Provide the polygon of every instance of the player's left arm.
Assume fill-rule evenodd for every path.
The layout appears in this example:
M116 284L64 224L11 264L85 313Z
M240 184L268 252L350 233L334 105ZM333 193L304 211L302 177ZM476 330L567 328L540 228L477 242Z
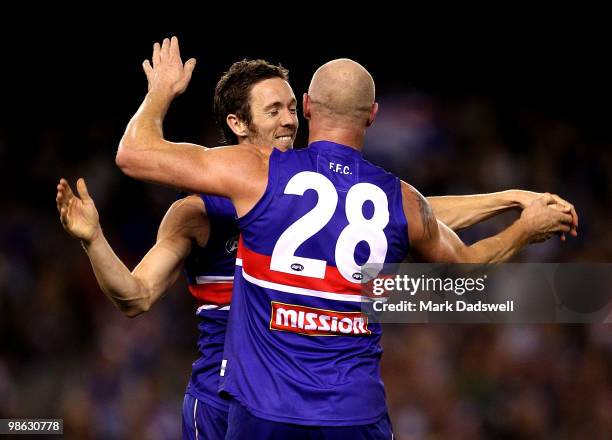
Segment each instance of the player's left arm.
M245 214L264 192L267 181L268 161L272 148L249 145L242 145L209 149L195 144L170 142L163 137L163 121L173 99L184 92L190 80L195 63L195 58L182 63L177 38L163 40L162 45L155 42L151 64L148 60L142 64L148 81L148 92L141 106L129 123L121 140L115 161L124 173L139 180L148 181L197 193L206 193L228 197L233 201L239 216Z
M481 240L471 245L466 245L455 233L436 218L427 200L414 188L402 181L402 191L404 212L411 227L410 242L413 256L418 260L433 262L458 263L500 263L506 261L528 244L548 240L553 234L569 232L572 224L572 216L553 207L557 203L550 194L545 194L537 199L521 213L521 217L503 231L493 236Z
M441 221L454 231L466 228L490 218L494 216L512 209L524 209L543 194L535 192L514 189L494 193L473 195L426 197L437 219ZM573 221L571 233L575 237L578 223L578 216L573 205L555 194L551 194L556 202L556 207L563 212L571 213Z

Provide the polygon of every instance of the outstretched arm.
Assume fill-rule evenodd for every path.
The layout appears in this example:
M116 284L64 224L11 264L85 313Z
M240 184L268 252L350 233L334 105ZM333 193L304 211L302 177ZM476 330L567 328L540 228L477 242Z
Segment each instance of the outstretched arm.
M141 106L129 123L119 145L116 158L116 163L124 173L139 180L143 180L174 187L189 191L220 195L230 198L236 207L239 216L244 215L263 194L267 182L268 158L272 148L249 145L242 145L209 149L194 144L169 142L163 136L163 121L172 100L186 89L195 65L195 58L182 63L177 38L170 39L165 39L161 47L157 42L154 46L152 64L146 61L143 65L147 78L149 90Z
M57 205L63 227L69 233L80 240L89 258L99 286L116 307L129 317L133 317L148 310L174 283L180 274L180 269L191 248L193 240L203 246L208 239L209 225L205 215L203 201L198 196L191 196L174 203L168 211L160 226L156 243L131 273L117 256L105 238L99 222L99 217L93 199L89 196L84 179L77 180L78 198L73 192L66 180L61 179L57 188Z
M426 197L437 219L446 224L450 229L457 231L468 227L511 209L524 209L544 194L523 190L509 190L494 193L459 196L444 196ZM576 228L579 220L572 204L553 194L552 196L557 203L557 208L572 215L572 222L571 235L576 236Z
M506 261L514 255L527 244L546 240L556 233L569 232L572 224L572 214L551 207L557 202L550 194L546 194L537 199L523 211L520 218L505 230L494 236L480 241L470 246L464 244L452 230L436 219L431 207L425 198L415 189L402 181L402 188L404 211L411 225L410 234L410 243L415 257L423 261L436 262L477 263L497 263Z

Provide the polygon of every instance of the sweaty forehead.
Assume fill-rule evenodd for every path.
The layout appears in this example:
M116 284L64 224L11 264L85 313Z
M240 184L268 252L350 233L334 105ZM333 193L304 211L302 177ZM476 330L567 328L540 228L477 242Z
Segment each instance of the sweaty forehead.
M279 103L283 105L287 105L296 101L293 91L288 83L284 80L280 78L270 78L257 83L251 88L250 95L250 103L252 107L260 107L262 108L275 103Z

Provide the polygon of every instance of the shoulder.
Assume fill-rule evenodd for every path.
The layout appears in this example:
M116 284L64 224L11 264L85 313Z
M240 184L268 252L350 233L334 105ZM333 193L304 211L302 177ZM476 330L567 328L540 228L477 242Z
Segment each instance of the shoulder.
M363 164L370 170L370 172L376 173L391 179L400 180L396 175L390 172L384 168L378 165L374 164L368 160L362 157ZM408 184L402 181L402 183L403 183L409 186Z
M432 237L437 229L437 221L432 209L425 197L415 188L404 181L400 181L401 185L403 208L410 227L410 232L411 242L421 239L428 239Z
M270 146L254 144L246 144L240 144L232 147L240 150L242 154L252 158L257 158L263 160L267 160L275 149Z
M185 216L189 217L198 215L199 216L206 213L204 201L200 195L192 194L177 200L172 204L168 210L168 214L171 214L175 216Z

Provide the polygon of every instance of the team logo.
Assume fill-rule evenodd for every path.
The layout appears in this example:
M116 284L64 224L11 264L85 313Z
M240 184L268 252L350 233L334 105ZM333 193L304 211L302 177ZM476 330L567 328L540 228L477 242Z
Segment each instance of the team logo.
M312 336L341 336L369 335L372 333L368 328L368 319L366 315L361 312L342 312L288 304L272 301L271 304L271 312L270 329L274 330L290 332Z
M352 274L352 278L358 281L361 281L363 278L363 274L360 272L356 272Z
M225 247L226 250L228 254L232 254L233 253L237 250L238 246L238 237L233 237L226 242Z
M292 270L300 272L304 270L304 266L298 263L294 263L290 266Z

